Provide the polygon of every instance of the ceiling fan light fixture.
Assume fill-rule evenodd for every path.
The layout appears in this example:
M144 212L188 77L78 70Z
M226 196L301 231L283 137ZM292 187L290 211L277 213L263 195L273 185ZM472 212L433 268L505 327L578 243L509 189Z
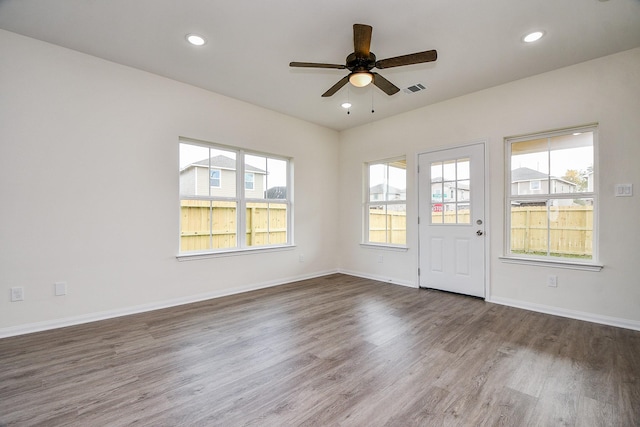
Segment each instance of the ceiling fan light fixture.
M370 84L373 80L373 75L369 72L355 72L350 74L349 78L349 82L356 87L364 87Z
M351 107L352 105L352 104L348 102L345 102L341 104L342 108L347 109Z
M201 46L205 44L206 44L206 39L203 37L199 35L191 33L186 35L186 40L191 44L197 46Z

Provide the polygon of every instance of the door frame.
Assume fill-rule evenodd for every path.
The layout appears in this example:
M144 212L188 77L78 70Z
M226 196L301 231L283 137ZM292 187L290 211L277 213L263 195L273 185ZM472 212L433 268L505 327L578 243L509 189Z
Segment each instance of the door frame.
M420 283L420 273L421 263L420 244L419 219L421 204L425 202L420 200L419 160L419 156L452 149L456 149L476 145L482 145L484 158L484 174L483 178L484 184L484 230L485 238L483 239L484 259L484 288L485 292L484 301L491 301L490 270L490 240L492 235L491 231L490 210L490 179L489 157L487 148L489 138L452 145L446 145L434 147L424 151L416 152L414 160L416 165L414 172L414 181L416 184L414 193L416 197L416 206L417 212L416 216L417 236L416 283L418 288L421 288Z

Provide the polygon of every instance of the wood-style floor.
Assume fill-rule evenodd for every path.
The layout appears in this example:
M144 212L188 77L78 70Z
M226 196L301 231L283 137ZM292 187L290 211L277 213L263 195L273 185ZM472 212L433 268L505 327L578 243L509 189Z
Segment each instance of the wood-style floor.
M132 316L0 340L0 425L157 426L296 426L300 425L389 426L489 425L522 426L640 426L640 332L567 319L491 304L474 298L426 290L413 289L344 275L333 275L249 293Z

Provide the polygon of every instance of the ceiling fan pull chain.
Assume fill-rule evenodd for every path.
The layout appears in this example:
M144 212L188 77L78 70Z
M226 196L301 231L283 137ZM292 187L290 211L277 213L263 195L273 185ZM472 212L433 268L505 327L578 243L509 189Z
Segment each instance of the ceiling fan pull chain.
M374 92L372 87L371 90L371 113L373 114L375 112L374 109Z

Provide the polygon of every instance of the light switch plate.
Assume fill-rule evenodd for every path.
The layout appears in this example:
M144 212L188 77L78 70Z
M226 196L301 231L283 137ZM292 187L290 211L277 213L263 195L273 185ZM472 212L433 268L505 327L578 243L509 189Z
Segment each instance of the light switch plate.
M633 195L633 185L631 184L616 184L615 187L615 196L618 197L629 197Z

